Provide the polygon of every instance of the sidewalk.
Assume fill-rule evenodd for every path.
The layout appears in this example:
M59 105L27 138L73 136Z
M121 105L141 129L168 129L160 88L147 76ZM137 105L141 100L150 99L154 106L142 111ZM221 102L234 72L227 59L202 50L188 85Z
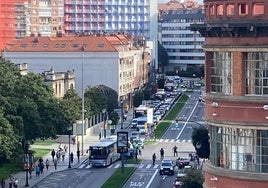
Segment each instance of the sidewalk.
M74 156L74 160L71 164L71 168L70 169L68 168L69 164L69 148L67 150L64 161L62 161L62 159L59 160L57 165L57 169L56 171L52 160L52 158L51 153L48 154L44 156L43 157L44 164L47 159L49 159L49 163L50 165L48 170L44 169L44 173L37 177L35 171L33 170L31 179L29 174L28 177L28 181L29 187L32 187L41 181L49 175L61 171L68 170L76 168L80 164L88 157L88 154L85 152L89 146L98 141L99 139L99 135L100 134L97 133L93 134L88 134L83 137L84 142L83 144L84 151L83 156L81 151L80 153L80 159L78 163L77 154L77 145L71 143L70 148L70 152L73 152ZM39 148L48 149L57 151L60 143L61 143L62 147L65 145L69 147L69 138L68 135L62 135L57 139L55 144L48 146L30 146ZM26 183L26 171L22 171L12 175L16 178L18 179L18 188L25 187ZM134 110L130 109L127 115L127 120L123 122L123 127L125 128L129 125L133 115L133 111ZM9 188L10 179L6 179L5 182L5 188ZM118 123L116 128L117 130L121 130L121 123L119 119L119 123ZM107 136L110 136L110 130L107 130ZM35 157L35 161L38 160Z

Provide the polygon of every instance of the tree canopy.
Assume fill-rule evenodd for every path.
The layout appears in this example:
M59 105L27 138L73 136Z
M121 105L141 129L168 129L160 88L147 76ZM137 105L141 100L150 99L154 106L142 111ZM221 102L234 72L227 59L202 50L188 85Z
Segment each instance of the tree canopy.
M0 117L0 158L4 160L9 159L15 154L19 154L28 149L29 144L40 138L55 138L57 134L64 132L70 124L70 122L65 112L59 104L57 99L53 95L53 91L51 87L43 81L43 79L39 74L29 73L26 75L21 75L15 65L1 58L0 61Z
M210 153L210 149L209 136L208 131L207 129L203 127L198 127L200 128L194 128L192 134L192 143L196 150L197 154L200 158L209 158Z

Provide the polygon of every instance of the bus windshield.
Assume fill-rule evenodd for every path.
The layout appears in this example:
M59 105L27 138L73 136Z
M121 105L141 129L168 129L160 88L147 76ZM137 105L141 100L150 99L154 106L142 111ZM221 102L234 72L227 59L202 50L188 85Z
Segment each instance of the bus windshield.
M108 154L107 151L108 150L104 147L90 147L89 150L90 154L90 158L93 159L106 159Z

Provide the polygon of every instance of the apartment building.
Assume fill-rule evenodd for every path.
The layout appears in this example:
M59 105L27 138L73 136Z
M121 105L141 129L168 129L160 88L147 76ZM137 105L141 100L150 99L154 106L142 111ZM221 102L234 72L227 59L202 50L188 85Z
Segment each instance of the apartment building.
M142 88L148 81L148 74L150 56L152 49L150 50L145 46L145 42L140 42L140 46L136 47L131 39L125 35L93 35L91 36L45 37L26 37L6 49L3 53L3 57L16 64L23 63L27 63L29 71L39 73L46 71L52 66L58 71L73 70L75 75L75 88L77 92L81 94L83 89L89 86L92 87L99 85L105 85L116 91L123 100L129 101L135 88ZM135 75L136 72L143 73ZM136 80L140 80L140 82L133 82Z
M77 0L79 1L65 0L65 12L64 29L66 34L85 33L117 33L121 31L123 33L127 33L138 36L142 36L148 39L155 39L157 32L157 9L156 5L157 3L153 0L85 0Z
M204 46L205 56L205 120L209 126L210 138L210 158L204 165L205 177L204 188L211 188L217 187L224 188L243 188L247 187L262 188L268 186L268 129L267 125L268 117L268 24L268 2L265 0L254 0L250 1L242 0L204 0L205 14L205 20L204 24L195 24L191 25L192 30L197 31L205 38Z
M40 34L43 36L56 36L58 32L59 33L63 33L63 29L64 7L64 1L62 0L33 0L29 1L29 12L30 12L29 16L30 26L29 31L30 29L30 34L34 34L36 35Z
M171 1L167 3L162 3L158 5L158 36L159 40L163 46L166 50L169 56L169 64L165 67L165 71L185 71L188 66L199 66L204 65L204 53L202 47L204 42L204 38L196 31L191 31L190 24L197 23L203 23L204 19L203 6L195 1L189 0L181 3L177 1Z
M29 0L1 0L0 3L0 50L2 50L6 45L8 43L16 39L20 39L26 35L27 31L28 19L27 20L28 15L26 9L27 11L27 1Z
M167 67L165 67L165 71L171 71L178 70L176 71L186 70L188 65L198 65L196 66L204 65L204 53L202 47L204 42L204 38L196 31L190 31L190 24L195 23L203 23L204 18L204 14L200 11L196 12L190 12L186 12L170 13L164 15L161 24L161 41L163 46L166 50L168 54L169 58L169 63Z

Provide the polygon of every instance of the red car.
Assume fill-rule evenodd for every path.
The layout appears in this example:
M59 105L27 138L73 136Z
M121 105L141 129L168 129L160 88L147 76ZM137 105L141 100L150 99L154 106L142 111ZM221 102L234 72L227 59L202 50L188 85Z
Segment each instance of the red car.
M190 159L186 157L180 157L176 160L176 164L180 170L181 169L185 167L183 166L186 166L190 164Z

